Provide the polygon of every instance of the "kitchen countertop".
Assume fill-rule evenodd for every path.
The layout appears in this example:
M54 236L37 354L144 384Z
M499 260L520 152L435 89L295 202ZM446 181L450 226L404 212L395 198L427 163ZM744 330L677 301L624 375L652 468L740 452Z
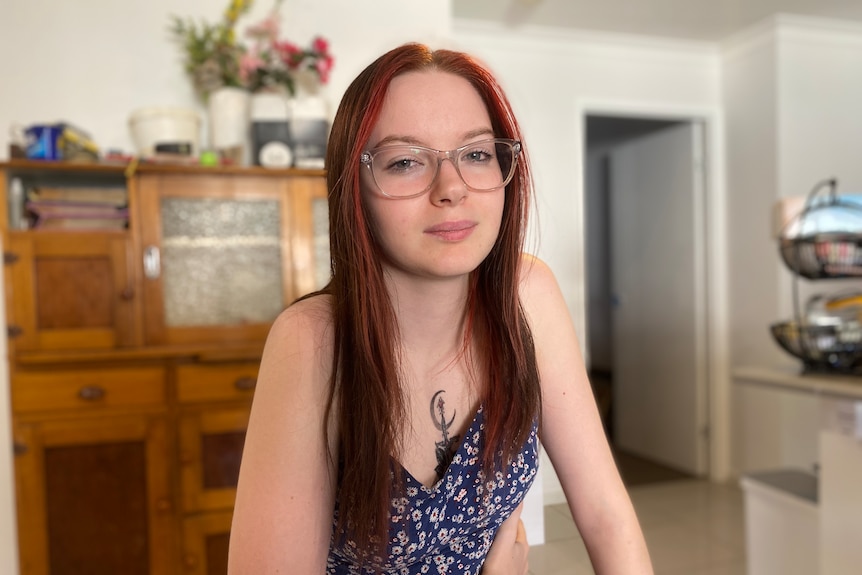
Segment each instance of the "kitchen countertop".
M744 366L732 370L732 376L737 383L762 385L835 398L854 399L862 399L862 376L853 376L810 373L802 374L798 367L766 367Z

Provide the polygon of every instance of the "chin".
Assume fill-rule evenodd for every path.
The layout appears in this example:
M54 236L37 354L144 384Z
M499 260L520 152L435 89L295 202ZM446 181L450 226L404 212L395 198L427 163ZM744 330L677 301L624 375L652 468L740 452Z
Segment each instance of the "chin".
M468 275L477 269L488 256L494 244L486 246L467 246L462 244L457 246L453 245L441 251L429 251L420 249L410 250L411 253L396 257L391 252L386 258L386 264L395 272L432 279L455 278Z
M434 267L435 275L445 277L456 277L468 275L476 270L486 258L487 254L477 257L458 259L454 258L448 261L440 262Z

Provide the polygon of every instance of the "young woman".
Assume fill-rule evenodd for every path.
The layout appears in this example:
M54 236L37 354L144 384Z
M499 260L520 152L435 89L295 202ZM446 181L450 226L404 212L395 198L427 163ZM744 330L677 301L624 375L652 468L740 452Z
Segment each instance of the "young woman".
M333 280L325 289L292 305L275 321L264 351L244 452L232 527L229 568L230 574L519 574L527 572L527 546L519 518L521 502L537 471L538 437L550 456L597 573L652 574L647 550L634 512L609 451L565 303L551 272L541 261L521 254L532 185L525 149L510 104L492 75L468 55L411 44L385 53L358 76L345 93L333 124L327 158Z

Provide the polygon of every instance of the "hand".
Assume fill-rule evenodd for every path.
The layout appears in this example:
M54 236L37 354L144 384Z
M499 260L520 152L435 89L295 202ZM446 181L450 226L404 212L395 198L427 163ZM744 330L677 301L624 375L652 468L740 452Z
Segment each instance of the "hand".
M528 553L529 547L524 526L520 517L523 506L523 502L500 527L488 553L481 571L481 575L527 575L528 569Z

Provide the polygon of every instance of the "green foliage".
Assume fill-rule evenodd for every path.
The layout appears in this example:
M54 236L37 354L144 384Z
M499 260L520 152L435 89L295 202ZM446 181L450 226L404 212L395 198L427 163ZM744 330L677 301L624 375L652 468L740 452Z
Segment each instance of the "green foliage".
M231 0L221 22L215 24L172 16L169 31L184 52L184 68L191 78L196 91L205 100L212 91L224 86L243 87L240 76L240 60L245 51L244 47L236 42L235 25L240 16L248 11L252 4L252 0Z

